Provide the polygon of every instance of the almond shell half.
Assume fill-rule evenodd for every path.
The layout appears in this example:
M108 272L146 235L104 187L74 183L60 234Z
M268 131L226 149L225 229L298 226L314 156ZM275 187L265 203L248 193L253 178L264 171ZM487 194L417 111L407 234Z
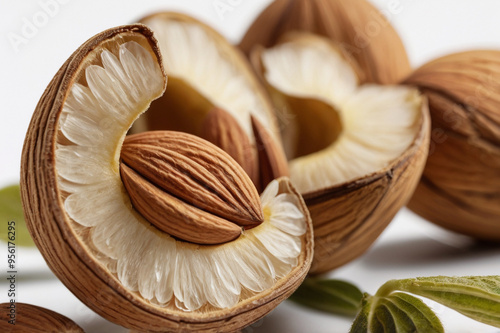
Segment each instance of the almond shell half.
M321 274L342 266L365 253L398 213L409 201L417 185L423 170L428 153L430 136L430 118L426 99L422 97L417 110L416 133L408 148L385 166L371 173L334 185L329 185L326 181L322 189L301 191L310 213L313 222L315 243L314 258L310 273ZM262 47L255 47L250 56L253 66L273 98L277 109L287 108L287 101L283 102L283 95L266 80L266 74L269 70L263 65L263 55L266 50ZM321 42L321 45L329 45L333 49L338 50L338 44L313 34L293 32L285 35L278 42L276 48L289 42L305 46ZM282 126L283 143L288 147L291 136L287 135L287 123ZM344 62L353 68L354 72L359 75L356 65L347 57ZM310 137L304 135L303 140L306 145ZM312 115L313 111L303 110L307 114ZM327 130L315 129L321 134ZM303 172L306 173L310 171L304 167ZM326 158L323 165L328 165ZM304 180L309 175L304 175Z
M312 259L312 234L309 219L307 234L303 236L302 251L298 258L298 265L286 276L277 280L273 287L241 301L233 308L187 312L154 304L145 300L139 293L131 291L101 262L102 255L86 241L89 230L77 225L69 216L63 201L64 193L60 186L56 164L56 145L65 140L58 131L58 124L61 120L62 109L71 88L76 82L85 83L81 72L90 64L96 64L98 55L103 48L110 48L124 42L135 41L148 51L163 72L161 56L152 31L143 25L128 25L107 30L89 39L65 62L48 86L37 106L29 126L23 150L21 165L21 192L27 225L34 241L53 272L73 294L93 310L105 318L117 324L142 332L233 332L245 327L266 315L297 288L305 277ZM280 191L299 196L286 179L280 179ZM167 79L163 74L163 90ZM303 201L301 209L307 215Z

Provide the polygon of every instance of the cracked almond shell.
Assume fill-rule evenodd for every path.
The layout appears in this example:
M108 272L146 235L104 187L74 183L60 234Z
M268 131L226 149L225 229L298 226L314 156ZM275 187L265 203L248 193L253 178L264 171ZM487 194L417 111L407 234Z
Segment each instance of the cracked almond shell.
M481 239L499 241L500 237L500 66L500 51L477 50L448 55L425 64L406 79L405 83L417 86L428 97L432 124L432 133L429 157L421 180L414 195L409 204L409 208L423 217L445 228Z
M351 62L343 56L337 45L325 38L306 33L289 33L278 44L268 49L255 48L251 56L254 66L261 76L273 98L277 109L283 112L281 128L292 181L302 195L310 211L314 226L315 250L311 273L323 273L343 265L363 254L379 236L396 214L409 200L418 182L424 166L428 150L430 121L426 101L415 88L403 86L382 86L371 84L362 84Z
M288 32L296 31L313 33L327 37L341 46L343 53L356 61L364 73L363 82L369 82L385 84L396 84L410 73L410 64L403 44L398 34L384 15L367 0L275 0L258 16L249 28L239 45L246 54L250 54L253 48L260 45L267 48L275 45Z
M166 85L161 56L152 32L145 25L129 25L104 31L84 43L65 63L50 83L36 108L26 136L21 163L21 192L27 226L36 244L53 272L86 305L105 318L119 325L143 332L231 332L239 330L266 315L297 288L307 274L312 258L312 226L304 202L286 178L271 183L261 197L265 219L261 225L245 232L237 240L218 246L203 246L177 240L153 227L133 208L119 175L121 146L128 130L141 113L146 111L151 101L162 96Z

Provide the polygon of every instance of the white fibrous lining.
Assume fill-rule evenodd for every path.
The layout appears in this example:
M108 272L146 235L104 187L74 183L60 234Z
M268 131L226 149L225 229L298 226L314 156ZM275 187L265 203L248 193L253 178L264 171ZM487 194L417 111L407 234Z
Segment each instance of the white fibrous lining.
M217 246L202 246L179 241L155 229L133 210L120 178L119 169L119 154L126 131L149 104L152 99L160 94L163 88L163 77L160 69L150 54L138 43L128 42L119 47L119 58L105 49L101 55L103 66L91 65L85 71L88 87L75 82L63 107L59 125L60 130L73 144L56 143L56 163L60 188L67 193L64 203L68 216L82 226L91 228L90 237L93 247L106 256L108 267L127 289L138 292L146 299L157 305L163 306L175 304L180 310L193 311L208 304L220 308L232 307L238 303L242 292L256 293L272 287L277 279L286 275L296 266L301 247L301 237L305 232L305 217L297 207L296 199L288 194L278 194L278 182L272 182L262 195L261 200L266 213L266 220L259 226L246 232L235 241Z
M270 84L286 94L297 97L318 99L335 106L341 105L351 96L358 86L358 77L340 54L327 45L316 42L313 48L307 48L300 44L287 43L265 51L262 54L263 65L266 70L265 77Z
M342 132L333 144L322 150L290 161L291 180L300 192L305 193L352 180L372 173L385 167L404 152L413 141L418 130L418 123L421 101L419 94L415 89L399 86L358 85L357 78L349 63L342 58L340 54L326 42L315 40L309 44L297 43L285 43L265 51L262 56L266 79L271 85L287 95L320 100L329 104L339 113L342 125Z
M270 116L266 113L268 108L261 96L255 92L255 88L238 65L234 65L228 54L223 53L217 43L200 25L152 18L145 22L155 33L163 58L164 66L168 76L182 79L193 87L213 103L231 114L250 137L252 137L250 114L254 115L264 125L268 128L272 128L269 122Z

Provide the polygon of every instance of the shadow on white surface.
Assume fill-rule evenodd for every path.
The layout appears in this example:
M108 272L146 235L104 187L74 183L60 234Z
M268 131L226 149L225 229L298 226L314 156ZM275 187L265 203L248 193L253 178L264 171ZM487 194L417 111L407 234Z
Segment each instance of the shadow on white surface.
M415 265L435 265L444 264L448 265L454 262L464 264L470 261L487 260L495 257L500 258L500 244L484 243L471 241L460 247L450 245L434 239L422 237L410 240L398 240L382 244L372 250L363 257L362 262L371 269L376 270L383 270L389 268L394 268L415 267Z
M307 332L314 333L335 333L339 332L348 333L354 318L335 316L306 308L289 301L286 301L281 304L269 315L258 322L242 331L242 333L290 333L299 332L303 333Z

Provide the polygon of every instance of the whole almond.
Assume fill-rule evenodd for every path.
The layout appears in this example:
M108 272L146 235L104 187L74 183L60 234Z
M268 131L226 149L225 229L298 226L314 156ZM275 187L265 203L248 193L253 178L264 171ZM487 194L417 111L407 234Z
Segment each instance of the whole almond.
M219 244L235 239L241 232L240 225L249 228L257 226L264 220L259 197L254 185L241 168L228 154L209 142L193 135L181 132L169 131L152 131L132 135L126 138L121 151L121 175L134 207L149 221L164 231L186 241L203 244Z

